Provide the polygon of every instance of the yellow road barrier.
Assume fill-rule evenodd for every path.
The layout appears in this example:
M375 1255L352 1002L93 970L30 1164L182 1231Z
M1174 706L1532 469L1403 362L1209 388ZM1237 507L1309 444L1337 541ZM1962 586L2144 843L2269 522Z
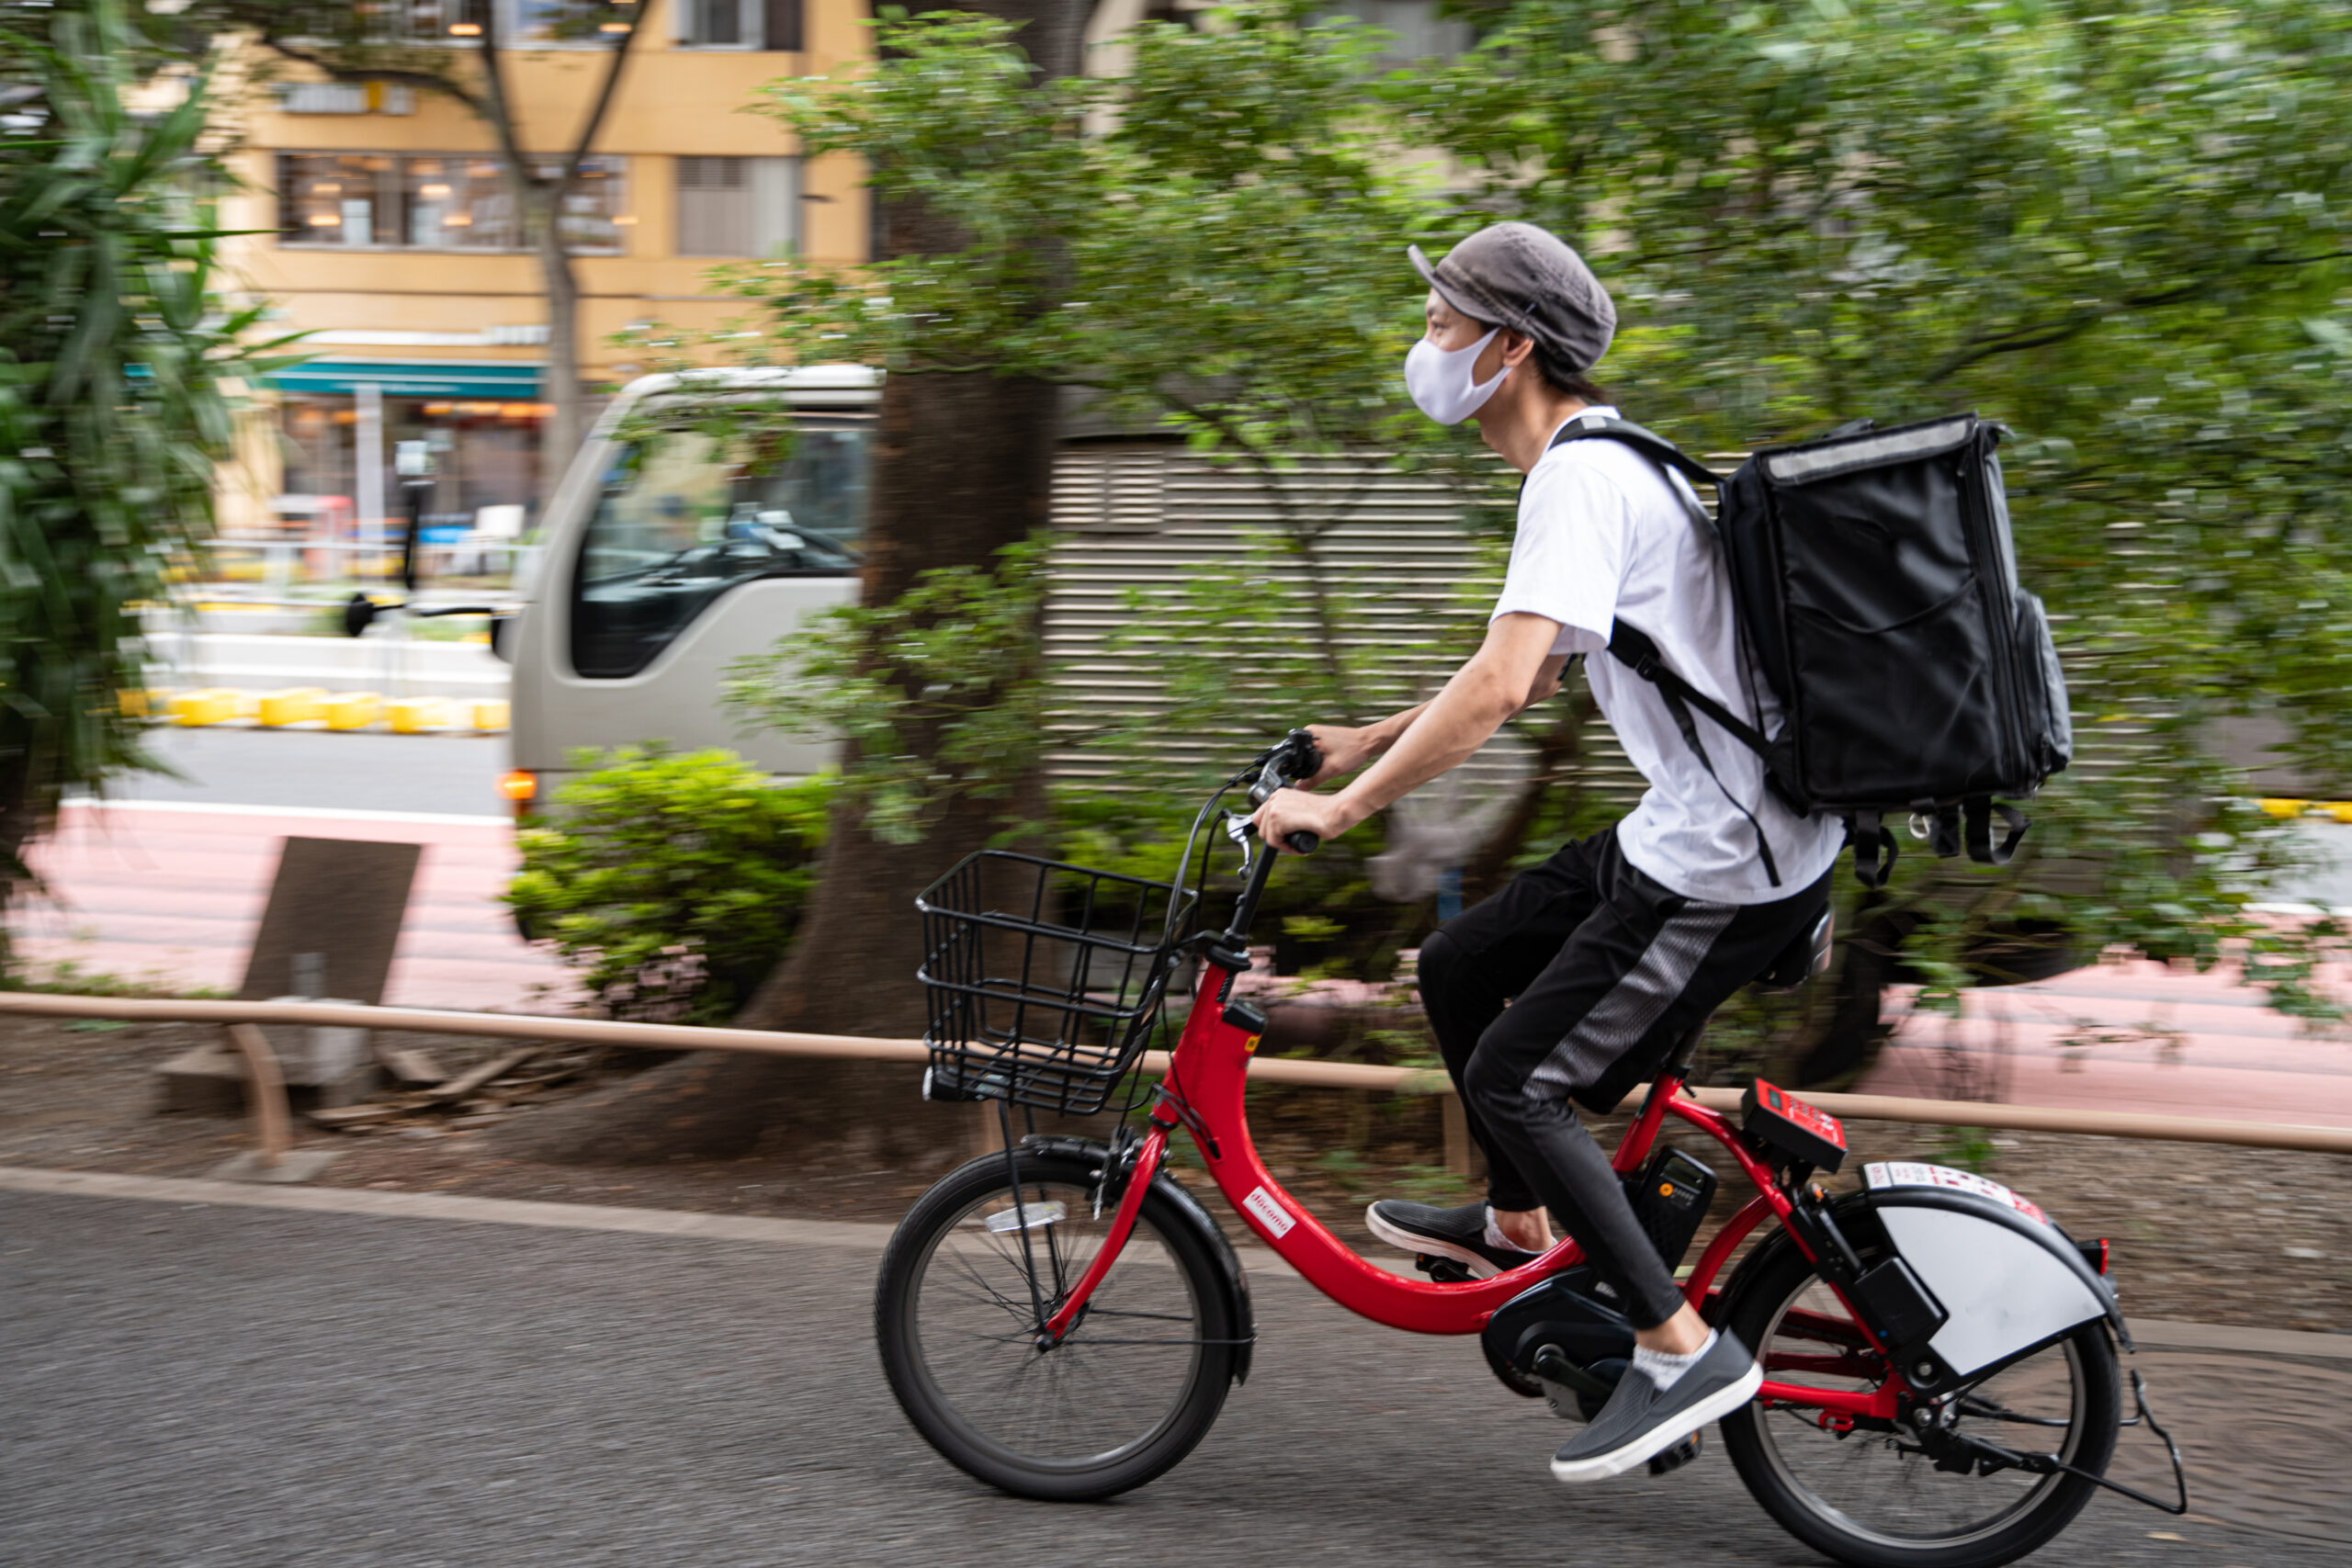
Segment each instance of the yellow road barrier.
M207 688L175 694L169 701L175 721L181 726L198 727L222 723L237 716L238 693L228 689Z
M337 694L329 699L326 707L326 721L330 730L352 730L368 728L379 720L382 705L379 694L370 692Z
M477 732L503 731L509 728L511 720L511 705L507 700L492 699L478 699L469 704L471 727Z
M260 699L257 716L262 726L272 728L301 723L324 722L327 716L328 693L322 688L301 687L282 690L266 694Z
M446 704L438 697L410 697L396 699L386 705L386 716L393 733L407 734L420 733L446 727Z

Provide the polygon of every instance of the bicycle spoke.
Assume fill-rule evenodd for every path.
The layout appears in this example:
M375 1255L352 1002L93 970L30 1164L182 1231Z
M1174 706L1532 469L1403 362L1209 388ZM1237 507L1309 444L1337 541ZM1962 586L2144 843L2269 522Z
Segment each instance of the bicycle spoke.
M1973 1464L1941 1469L1925 1439L1902 1426L1894 1431L1839 1420L1814 1409L1780 1405L1762 1427L1770 1461L1784 1481L1843 1529L1891 1544L1907 1546L1981 1539L2032 1506L2055 1479L2013 1469L1980 1475ZM1783 1306L1758 1355L1781 1382L1843 1393L1874 1392L1890 1372L1874 1356L1821 1353L1824 1346L1855 1347L1858 1331L1825 1287L1808 1278ZM1975 1420L2064 1429L2072 1427L2080 1372L2070 1348L2062 1345L2004 1369L1956 1398L1944 1417L1962 1424Z
M1208 1344L1186 1271L1166 1266L1166 1244L1140 1222L1126 1250L1061 1343L1040 1352L1029 1295L1033 1282L1050 1314L1103 1244L1114 1214L1095 1215L1084 1190L1023 1181L1019 1205L1027 1216L1061 1212L1051 1221L1033 1219L1025 1230L989 1231L987 1220L1014 1212L1010 1192L1002 1187L944 1229L926 1269L931 1283L918 1294L917 1329L927 1374L964 1421L989 1441L1041 1461L1091 1461L1147 1440L1181 1408ZM1098 1337L1093 1325L1123 1331Z

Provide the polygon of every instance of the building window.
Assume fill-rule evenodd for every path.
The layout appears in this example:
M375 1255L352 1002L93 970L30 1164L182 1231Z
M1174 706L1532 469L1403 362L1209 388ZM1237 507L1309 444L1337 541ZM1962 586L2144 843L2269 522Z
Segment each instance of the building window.
M610 43L612 35L627 30L644 8L634 0L497 0L500 42L510 47L538 47ZM391 0L375 6L388 41L475 43L485 36L492 0Z
M803 48L802 0L677 0L681 43L688 47L798 51Z
M519 46L560 44L610 43L610 35L628 30L640 8L623 0L505 0L508 9L502 17L507 39Z
M479 39L484 34L490 0L407 0L381 8L378 14L386 19L388 32L396 39L424 42Z
M784 157L686 156L676 159L677 215L676 254L692 257L765 257L794 246L798 242L798 160Z
M279 155L279 185L282 231L285 243L318 246L361 247L400 244L398 160L386 154L300 153Z
M503 179L500 160L481 154L374 154L283 152L277 157L283 245L514 251L529 243ZM571 251L583 254L620 254L626 214L626 160L612 157L583 159L579 179L568 197L560 223ZM543 178L556 172L552 160L538 169Z

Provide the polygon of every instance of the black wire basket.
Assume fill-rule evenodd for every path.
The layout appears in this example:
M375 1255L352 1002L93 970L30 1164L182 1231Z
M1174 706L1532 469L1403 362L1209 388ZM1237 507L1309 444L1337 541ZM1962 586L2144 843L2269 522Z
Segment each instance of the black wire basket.
M981 851L960 863L920 896L926 953L919 977L928 987L931 1062L924 1093L933 1100L1005 1100L1018 1105L1078 1116L1098 1111L1145 1047L1187 933L1195 894L1181 886L1001 851Z

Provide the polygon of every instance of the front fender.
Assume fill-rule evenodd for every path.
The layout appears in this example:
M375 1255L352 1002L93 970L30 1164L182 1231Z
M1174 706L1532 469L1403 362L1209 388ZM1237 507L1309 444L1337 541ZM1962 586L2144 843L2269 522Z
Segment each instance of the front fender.
M1238 1341L1233 1366L1233 1381L1237 1385L1246 1382L1254 1348L1254 1318L1244 1266L1213 1215L1163 1168L1155 1177L1154 1190L1169 1199L1174 1213L1199 1235L1218 1265Z
M1246 1382L1254 1351L1254 1317L1245 1269L1216 1218L1162 1166L1154 1177L1153 1191L1166 1200L1173 1221L1193 1232L1216 1262L1238 1343L1233 1366L1233 1382L1238 1385ZM1072 1155L1089 1162L1098 1170L1112 1157L1109 1145L1098 1140L1054 1137L1024 1138L1023 1145L1052 1153ZM1106 1193L1105 1203L1116 1201L1117 1192Z

